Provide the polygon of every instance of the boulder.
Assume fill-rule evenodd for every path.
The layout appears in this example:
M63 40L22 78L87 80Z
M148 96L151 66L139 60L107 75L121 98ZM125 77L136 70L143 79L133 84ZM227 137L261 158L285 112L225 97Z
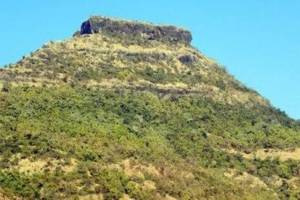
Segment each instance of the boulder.
M196 57L192 55L183 55L178 58L181 63L186 64L191 64L195 62L196 61Z

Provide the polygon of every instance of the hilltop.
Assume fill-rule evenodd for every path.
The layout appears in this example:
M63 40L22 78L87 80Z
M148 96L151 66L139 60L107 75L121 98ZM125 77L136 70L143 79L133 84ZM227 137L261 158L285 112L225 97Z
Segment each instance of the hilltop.
M160 199L164 200L185 199L297 199L300 194L299 184L300 160L297 155L300 145L300 124L270 104L271 103L254 90L247 87L227 72L225 68L199 51L191 45L192 36L189 31L172 26L159 26L152 24L113 19L95 16L82 23L80 29L70 38L60 42L49 42L34 52L0 71L0 138L0 182L1 192L5 198L36 199Z

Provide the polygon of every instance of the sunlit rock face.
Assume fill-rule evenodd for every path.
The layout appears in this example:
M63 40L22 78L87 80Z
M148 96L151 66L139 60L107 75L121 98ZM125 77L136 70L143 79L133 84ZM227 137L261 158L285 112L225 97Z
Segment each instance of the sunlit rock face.
M87 34L91 34L103 32L107 32L117 34L137 36L139 35L150 40L158 40L162 41L163 40L171 42L182 42L190 44L192 40L192 36L190 32L182 29L180 29L174 26L157 26L149 24L134 22L115 20L109 18L99 17L92 17L84 22L81 27L80 34L82 35Z

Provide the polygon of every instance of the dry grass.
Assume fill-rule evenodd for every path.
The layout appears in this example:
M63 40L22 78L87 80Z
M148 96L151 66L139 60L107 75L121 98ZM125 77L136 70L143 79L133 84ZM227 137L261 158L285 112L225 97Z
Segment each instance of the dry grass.
M131 80L131 78L124 80L122 78L114 77L98 80L84 80L78 83L90 87L119 88L122 87L130 88L139 87L149 87L164 90L185 90L194 93L200 93L201 95L209 97L216 101L228 104L245 103L250 105L255 104L266 106L268 102L257 94L250 92L242 91L230 86L230 83L236 82L234 78L220 69L215 61L205 56L200 52L192 47L180 43L171 45L167 43L156 41L141 43L126 44L113 37L102 34L92 34L92 35L81 37L76 37L60 42L52 42L45 45L40 49L25 58L13 67L5 70L3 73L11 72L16 74L15 78L9 82L14 86L25 85L39 87L47 85L55 85L64 84L64 79L73 80L76 70L69 72L64 62L73 67L77 67L77 72L89 68L98 71L107 63L116 68L129 69L134 75L137 70L145 70L145 67L149 67L154 70L161 69L173 76L179 76L183 74L198 75L203 79L211 81L211 82L200 81L197 83L192 84L182 81L174 81L167 83L154 83L136 77ZM191 55L197 59L194 67L181 63L178 58L183 55ZM56 67L60 66L61 70L56 71L47 65L51 59L55 59L58 57L64 57L63 63L55 63ZM229 87L225 90L220 89L214 82L214 80L221 80ZM128 58L119 55L125 55L130 54L135 55L144 55L139 59L133 61ZM149 60L144 57L154 58L153 55L164 55L165 59ZM56 77L48 78L47 74ZM130 74L129 76L135 76Z
M240 173L234 170L228 170L228 171L224 173L224 177L225 176L236 181L237 184L242 185L245 187L256 188L260 188L269 190L269 188L266 183L265 183L260 179L259 178L252 175L246 172ZM275 196L275 193L274 194Z
M156 190L156 186L155 182L149 180L145 180L147 181L144 181L143 186L142 185L143 190Z
M48 171L53 171L57 169L58 168L64 172L67 173L74 171L77 166L77 162L75 159L71 159L69 164L63 164L65 163L61 160L47 159L42 160L40 159L36 160L29 158L24 158L26 159L21 159L16 166L11 169L17 169L19 172L28 174L41 173L47 170Z
M81 200L104 200L104 198L102 194L88 194L90 195L79 196L78 199Z
M127 159L122 162L122 166L126 175L130 177L135 176L143 178L146 173L151 175L153 176L160 177L161 175L159 171L156 167L151 164L145 165L138 163L129 159Z
M295 160L299 161L300 159L300 148L295 148L297 149L278 150L280 149L260 149L256 151L249 153L240 152L233 149L222 149L225 151L232 154L239 154L243 156L244 158L249 159L253 159L258 158L264 160L268 158L275 159L277 159L277 157L280 161Z
M163 200L177 200L177 199L167 194L164 198L161 199Z
M4 194L0 192L0 200L13 200L13 199L8 197Z
M124 194L123 197L120 198L120 200L135 200L131 198L130 197L130 196L126 194Z
M257 151L250 154L245 154L243 155L245 158L252 159L256 157L262 159L270 158L274 159L277 158L282 161L285 161L290 159L293 160L300 160L300 148L295 148L297 149L285 150L267 149L263 149L257 150Z

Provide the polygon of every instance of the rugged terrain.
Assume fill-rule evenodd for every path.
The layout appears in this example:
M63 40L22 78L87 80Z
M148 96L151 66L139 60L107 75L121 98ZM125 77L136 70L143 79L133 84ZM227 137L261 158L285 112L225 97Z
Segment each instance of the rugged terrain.
M190 32L173 26L157 26L151 24L98 17L93 17L82 24L80 31L76 32L72 38L59 42L50 42L31 54L22 58L18 63L7 66L0 71L0 188L0 199L156 199L160 200L189 199L300 199L300 159L299 155L300 139L300 124L274 107L258 93L239 82L215 61L205 56L191 45L192 36Z

